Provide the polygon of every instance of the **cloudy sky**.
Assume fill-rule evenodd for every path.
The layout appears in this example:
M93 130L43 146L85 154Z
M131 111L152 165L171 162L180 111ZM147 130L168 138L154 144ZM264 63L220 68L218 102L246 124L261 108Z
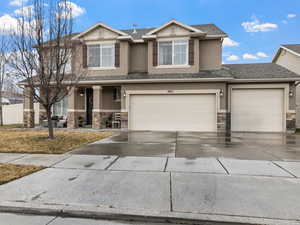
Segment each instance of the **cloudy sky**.
M168 21L174 18L183 23L192 25L197 24L201 24L214 23L226 32L230 37L224 41L223 56L223 63L246 63L269 62L281 44L300 43L300 0L75 0L68 3L73 9L73 14L75 18L75 31L82 31L98 21L100 21L112 27L121 29L132 28L132 24L137 24L139 28L159 26ZM15 16L30 9L30 3L25 0L0 0L0 27L6 26L10 24L14 27L15 20ZM27 8L21 10L22 6Z

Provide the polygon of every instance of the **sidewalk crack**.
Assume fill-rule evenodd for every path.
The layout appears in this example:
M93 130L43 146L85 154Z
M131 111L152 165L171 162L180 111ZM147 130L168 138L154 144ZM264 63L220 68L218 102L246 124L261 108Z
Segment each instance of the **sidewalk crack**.
M172 175L170 171L169 175L170 174L169 178L170 180L170 212L174 211L173 210L173 206L172 191Z

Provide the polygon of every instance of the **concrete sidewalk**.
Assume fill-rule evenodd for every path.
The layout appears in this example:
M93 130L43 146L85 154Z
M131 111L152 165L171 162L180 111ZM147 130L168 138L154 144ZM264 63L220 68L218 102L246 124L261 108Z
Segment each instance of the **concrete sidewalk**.
M120 221L98 220L93 219L75 218L64 218L52 216L48 216L28 215L17 214L5 213L0 213L0 225L164 225L161 223L144 223L138 222Z
M150 218L162 221L168 220L181 221L217 221L240 222L251 224L297 224L300 219L300 166L300 162L240 160L225 158L196 158L192 159L180 158L97 156L64 155L55 159L46 155L40 156L26 155L9 162L22 164L32 162L47 165L51 167L15 181L0 186L0 211L23 212L35 212L48 214L82 216L111 219L135 218ZM34 157L33 162L30 157Z

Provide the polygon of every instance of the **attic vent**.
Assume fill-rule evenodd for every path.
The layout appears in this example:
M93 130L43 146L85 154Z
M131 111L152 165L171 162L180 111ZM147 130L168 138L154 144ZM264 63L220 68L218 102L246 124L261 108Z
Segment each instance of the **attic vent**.
M131 33L136 34L137 33L136 28L138 25L137 24L133 24L133 32Z

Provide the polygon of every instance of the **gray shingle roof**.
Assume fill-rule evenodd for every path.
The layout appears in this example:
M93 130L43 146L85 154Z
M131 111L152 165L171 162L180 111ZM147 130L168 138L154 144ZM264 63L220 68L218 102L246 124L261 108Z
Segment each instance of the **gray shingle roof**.
M227 64L223 65L223 67L228 68L230 72L235 79L269 79L296 78L300 79L300 76L285 68L274 63L258 63L256 64Z
M219 28L214 24L203 24L201 25L190 25L193 27L207 33L209 35L226 35L226 33ZM132 36L134 40L135 39L141 39L143 35L144 35L154 29L157 29L155 28L142 28L140 29L136 29L136 33L133 33L134 30L132 29L120 30Z
M171 80L176 79L188 82L194 81L196 78L198 82L204 81L202 82L213 81L218 81L218 79L224 81L232 82L236 82L247 79L247 80L262 81L266 79L272 81L272 80L276 81L278 79L284 79L293 81L300 80L300 76L274 63L260 63L258 64L227 64L223 65L221 69L217 70L209 70L201 71L197 73L187 73L159 74L133 73L126 75L100 75L88 76L82 77L80 81L85 82L91 83L96 82L116 82L120 83L125 82L130 82L134 80L142 83L148 80L157 80L158 83L161 80ZM26 82L26 80L20 82L20 84Z
M232 77L227 69L222 69L218 70L202 71L198 73L186 73L188 74L183 73L165 74L158 74L136 73L132 73L125 76L124 75L116 76L117 75L107 76L100 75L98 76L87 76L83 78L82 79L82 80L89 81L120 80L147 80L152 79L150 80L156 79L158 80L165 79L214 79L212 78L232 79Z
M267 79L284 79L299 80L300 76L276 64L272 63L262 63L258 64L227 64L223 65L222 69L218 70L213 70L201 71L197 73L190 73L186 74L182 73L166 74L157 74L137 73L129 74L125 76L124 75L116 76L117 75L109 76L105 76L101 75L97 76L88 76L83 78L82 81L99 81L118 80L122 81L139 80L150 80L175 79L180 79L184 80L195 79L203 80L208 79L219 79L231 81L233 80L248 79L254 80Z
M300 54L300 44L288 44L286 45L281 45L284 47L291 50L292 51L296 52L296 53Z

